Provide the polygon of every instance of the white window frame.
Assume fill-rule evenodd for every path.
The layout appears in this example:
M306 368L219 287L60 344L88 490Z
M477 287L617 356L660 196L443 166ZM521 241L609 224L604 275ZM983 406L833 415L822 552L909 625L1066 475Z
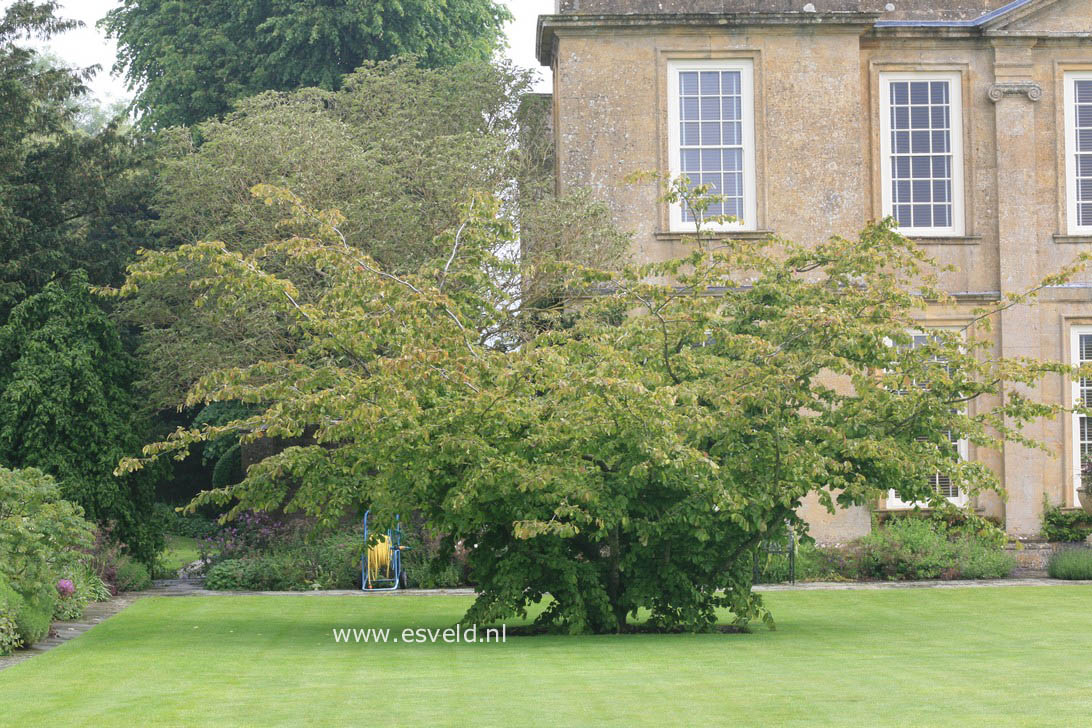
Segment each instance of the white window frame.
M880 103L880 134L882 201L883 216L893 216L892 173L891 82L908 81L950 81L950 118L952 161L952 225L948 227L900 227L898 232L909 237L960 237L966 234L964 163L963 79L960 71L950 72L883 72L879 73Z
M1071 478L1073 485L1072 489L1073 505L1079 504L1079 499L1077 491L1081 486L1081 457L1080 422L1083 415L1072 413L1072 471ZM1070 361L1073 366L1078 366L1080 362L1080 336L1085 335L1092 335L1092 325L1073 325L1070 331ZM1080 378L1073 378L1071 385L1071 405L1075 407L1081 400L1080 387Z
M669 168L672 181L682 175L680 84L680 73L688 71L738 71L741 75L743 152L743 219L733 223L705 222L703 229L711 231L757 231L757 211L754 89L754 61L749 59L727 59L723 60L672 60L667 62L668 84L668 122ZM697 231L697 222L684 222L682 202L670 206L670 232L692 233Z
M930 504L919 502L906 502L900 499L895 490L891 488L888 492L885 504L886 510L908 510L916 508L931 508ZM959 507L965 507L969 501L967 493L961 488L957 488L958 493L957 497L946 497L949 502ZM959 459L964 462L969 461L969 443L965 438L956 442ZM927 336L930 329L914 329L907 332L910 336ZM935 329L941 329L947 327L931 327Z
M1092 235L1092 225L1078 225L1077 174L1076 158L1077 154L1076 135L1077 125L1076 81L1092 81L1092 71L1065 72L1063 79L1064 91L1065 142L1067 214L1068 234L1073 236Z

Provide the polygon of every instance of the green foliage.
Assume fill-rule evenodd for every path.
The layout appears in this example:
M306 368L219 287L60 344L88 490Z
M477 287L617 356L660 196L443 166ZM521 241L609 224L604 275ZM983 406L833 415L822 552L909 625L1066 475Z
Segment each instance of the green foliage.
M360 587L361 571L361 537L359 533L341 533L310 539L298 535L268 550L257 550L213 564L206 572L206 588L217 590L292 591L315 589L351 589Z
M552 183L552 168L545 172L536 161L536 147L520 147L518 101L530 88L529 73L501 64L470 62L432 71L401 60L365 66L353 74L337 94L310 89L289 94L266 94L241 102L234 114L197 126L198 145L186 129L164 133L156 199L157 231L165 246L217 240L225 250L249 254L280 237L309 233L309 223L284 223L284 211L251 194L250 187L261 182L289 189L307 205L337 208L346 218L339 228L349 244L367 253L391 273L414 272L426 264L443 267L450 249L450 234L462 224L467 200L477 192L496 192L510 199L501 212L509 225L519 220L537 242L524 251L531 276L509 266L502 281L510 301L561 307L567 299L558 292L566 276L555 269L558 260L615 268L628 252L628 240L612 229L606 208L579 191L558 201L538 193L527 198L521 190ZM233 306L193 305L199 298L219 299L214 273L202 262L190 260L170 277L145 282L137 296L121 305L126 320L142 328L141 353L148 370L140 385L155 409L173 409L199 377L218 369L278 360L295 351L300 342L289 321L258 302L230 298ZM299 270L301 300L320 295L323 279ZM279 253L265 263L278 271L290 263ZM515 178L522 181L518 208L510 198ZM530 317L512 317L505 324L525 326ZM528 280L533 281L526 297L517 295ZM511 256L512 240L497 240Z
M4 575L0 573L0 656L6 656L24 644L18 628L18 615L24 607L25 602L21 596L8 582Z
M151 574L147 566L141 562L123 556L116 569L116 589L120 592L141 591L149 588L152 584Z
M173 535L201 539L211 536L219 530L219 526L214 520L199 514L191 513L184 514L177 511L174 506L158 502L155 506L157 520L163 524L162 529L165 535Z
M1006 577L1015 566L1015 560L1011 555L1004 553L991 532L987 531L981 537L963 525L949 527L944 521L936 518L906 516L892 519L857 542L855 550L857 566L860 577L893 580L960 579L993 579Z
M217 489L233 485L241 481L245 475L242 465L241 450L241 445L237 443L224 452L217 462L213 470L211 484L212 488Z
M82 506L88 517L101 523L114 523L113 534L138 558L148 561L162 548L162 536L153 517L153 475L117 478L111 473L119 458L138 451L142 429L136 415L137 407L130 389L136 366L123 346L116 326L92 298L85 276L77 273L67 283L52 282L41 292L17 305L0 331L0 460L16 467L42 469L57 479L64 497Z
M1048 574L1051 578L1067 580L1092 580L1092 550L1084 548L1067 548L1059 551L1050 558L1047 567Z
M147 256L133 269L126 293L198 264L209 272L199 305L233 310L260 308L289 322L301 343L290 356L211 373L190 390L186 406L229 399L263 405L263 412L226 426L182 431L146 448L146 458L185 456L191 446L240 430L244 440L308 438L251 466L241 484L201 494L190 506L232 504L229 516L251 510L301 511L331 526L369 506L378 520L389 523L395 513L418 512L449 550L466 543L470 578L480 592L465 620L485 624L525 614L550 594L537 624L570 633L625 631L630 617L645 609L654 628L712 630L720 609L730 610L738 624L771 619L750 584L754 546L796 519L803 499L814 492L827 507L867 504L890 488L906 500L944 504L929 479L939 471L970 495L998 487L996 476L982 463L961 461L948 433L986 448L1005 438L1036 446L1020 433L1027 422L1060 415L1061 408L1028 400L1004 383L1074 372L1064 364L982 356L993 340L985 331L996 309L984 310L968 332L944 332L915 349L908 334L927 302L947 303L920 248L894 231L890 221L867 227L856 240L837 238L815 244L703 239L686 258L615 271L586 269L573 277L585 299L561 327L549 328L510 347L508 317L523 315L501 280L519 266L501 253L513 234L495 203L479 195L464 207L464 221L436 241L447 252L410 273L391 272L343 236L344 215L310 208L283 190L260 186L254 193L290 209L290 226L308 226L309 232L244 253L202 243ZM147 461L126 460L118 471L136 470Z
M488 59L500 45L504 23L511 17L503 5L493 0L402 0L396 3L359 0L205 0L199 8L167 0L124 0L121 7L111 11L99 25L118 41L119 55L115 71L124 73L132 88L139 90L134 104L147 128L192 124L226 113L234 101L268 90L292 90L304 87L338 90L343 76L367 62L414 54L426 66L447 66L464 59Z
M214 402L203 408L193 420L193 427L199 427L224 425L236 420L243 419L253 413L254 408L239 402ZM226 436L215 441L207 443L203 446L201 455L203 464L214 466L222 459L226 452L238 444L238 437Z
M1044 502L1042 537L1047 541L1071 543L1083 542L1092 532L1092 516L1081 510L1064 510L1060 507Z
M69 621L78 619L82 616L87 605L93 602L108 601L111 597L110 589L88 564L82 562L64 571L63 576L72 582L75 590L73 594L67 596L59 595L54 604L53 619Z
M91 546L92 525L85 520L79 507L62 499L60 488L48 475L33 469L14 471L0 467L0 579L20 596L9 617L15 622L23 644L30 645L47 635L57 599L56 583L58 578L81 568L82 550Z
M115 123L90 134L77 128L85 81L93 69L75 71L56 65L36 51L18 43L25 36L49 37L79 24L55 18L58 2L21 2L12 3L0 16L0 87L3 99L0 109L0 261L0 324L16 302L41 290L49 281L76 269L86 270L94 284L115 284L123 277L125 264L140 245L148 217L147 198L151 191L148 148Z

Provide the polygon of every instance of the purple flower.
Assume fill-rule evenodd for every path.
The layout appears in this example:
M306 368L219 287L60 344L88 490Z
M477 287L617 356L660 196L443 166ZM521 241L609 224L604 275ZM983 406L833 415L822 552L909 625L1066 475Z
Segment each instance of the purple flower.
M56 587L58 592L62 598L67 598L73 595L75 591L74 583L68 579L61 579L57 582Z

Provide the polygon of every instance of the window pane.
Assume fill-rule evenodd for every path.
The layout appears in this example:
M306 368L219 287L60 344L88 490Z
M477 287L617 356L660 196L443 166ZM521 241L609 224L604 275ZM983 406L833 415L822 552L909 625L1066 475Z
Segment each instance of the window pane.
M915 205L913 208L913 226L926 228L933 226L932 221L932 207L929 205Z
M911 152L917 154L927 154L931 152L930 137L930 132L926 131L911 131Z
M743 168L743 153L742 149L725 149L723 152L723 169L726 171L741 172Z
M1092 104L1092 80L1079 80L1075 82L1076 90L1076 102L1080 104Z
M684 72L680 74L680 89L682 95L697 95L699 90L698 85L698 72Z
M911 128L916 129L927 129L930 125L930 108L925 105L920 107L910 107Z
M1077 164L1078 176L1083 177L1092 177L1092 154L1087 155L1079 155L1077 159Z
M893 187L893 201L896 203L903 203L912 201L911 190L911 182L907 181L895 181Z
M1077 126L1083 128L1092 127L1092 105L1081 105L1077 107Z
M721 73L722 83L722 93L725 95L738 95L742 93L741 82L741 74L737 71L727 71Z
M912 223L911 207L908 205L896 205L894 209L894 216L901 227L909 227Z
M895 156L892 160L892 175L894 179L908 179L910 176L910 158L906 156Z
M697 123L682 123L683 130L682 133L682 144L686 146L695 146L700 144L700 125Z
M721 171L721 152L717 149L704 149L700 151L701 156L702 170L707 172L712 171Z
M719 123L702 122L701 127L701 142L702 146L720 146L721 142L720 132L721 126Z
M1087 152L1092 153L1092 129L1082 129L1077 132L1078 145L1077 146L1077 151L1082 152Z
M720 74L716 72L701 72L700 77L701 96L716 96L720 95Z
M682 150L682 170L684 173L697 172L701 170L701 154L700 150Z
M695 97L693 98L683 98L681 104L681 119L691 121L699 119L699 99Z
M933 106L930 113L932 129L948 129L950 124L950 109L946 106Z
M908 154L910 151L910 133L908 132L895 132L893 135L893 151L897 154Z
M950 103L949 92L949 83L946 81L934 81L931 85L931 103L946 106Z
M933 185L933 200L936 202L950 202L950 182L946 181L936 181L932 183Z
M701 119L704 121L719 121L721 118L721 105L718 97L703 97L701 100Z
M723 144L726 146L738 146L742 144L742 122L730 122L723 125Z

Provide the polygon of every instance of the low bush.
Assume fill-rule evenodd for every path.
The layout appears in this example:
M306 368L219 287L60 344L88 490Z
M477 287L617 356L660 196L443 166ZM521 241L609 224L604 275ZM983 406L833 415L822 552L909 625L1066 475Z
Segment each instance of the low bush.
M1004 578L1015 568L1015 559L1003 551L1003 532L999 538L995 527L980 519L967 523L952 524L941 517L907 515L892 519L854 543L859 578L895 580L962 579Z
M69 570L63 580L59 580L57 585L58 597L54 606L53 619L68 621L78 619L82 616L87 605L93 602L108 600L112 595L110 589L96 573L88 565L80 564L76 568Z
M318 589L351 589L360 587L360 563L361 549L360 536L348 533L326 535L311 541L298 538L265 552L256 552L236 558L219 561L206 570L206 588L220 590L284 591Z
M60 498L60 488L51 477L35 469L11 470L0 467L0 575L10 591L18 595L18 599L6 598L8 620L14 623L20 639L24 645L30 645L47 635L59 596L57 589L58 580L77 569L87 558L87 550L92 544L93 525L84 518L81 507Z
M1055 553L1048 562L1047 571L1051 578L1070 580L1092 580L1092 549L1078 548L1068 548Z
M352 527L332 532L313 532L306 523L284 524L266 514L245 514L213 536L202 541L201 556L210 564L205 571L206 585L209 589L269 591L323 589L352 589L361 587L362 531ZM439 588L460 586L466 583L463 565L452 555L443 553L436 538L405 522L403 559L410 587L419 588Z
M24 607L24 601L19 593L14 590L3 575L0 575L0 656L7 656L23 644L18 625L18 614Z
M1056 506L1045 504L1041 534L1044 539L1051 542L1075 543L1084 541L1092 532L1092 517L1082 510L1068 511Z
M141 591L150 587L152 583L151 576L147 566L136 560L123 556L118 563L115 573L115 587L118 592Z

